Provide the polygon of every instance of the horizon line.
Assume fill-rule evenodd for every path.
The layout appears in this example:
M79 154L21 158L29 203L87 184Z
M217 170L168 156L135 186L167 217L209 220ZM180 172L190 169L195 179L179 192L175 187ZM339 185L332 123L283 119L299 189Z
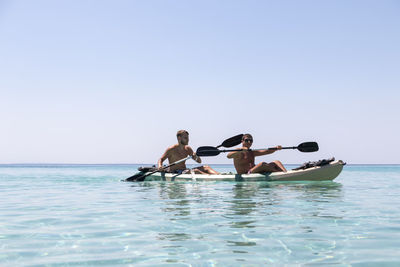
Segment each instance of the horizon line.
M156 165L153 163L0 163L0 166L13 165ZM346 165L400 165L400 163L350 163L346 162ZM209 165L232 165L233 167L233 163L217 163L213 164L206 164ZM302 163L284 163L287 165L296 165L303 164L304 162ZM198 164L186 164L189 165L200 165Z

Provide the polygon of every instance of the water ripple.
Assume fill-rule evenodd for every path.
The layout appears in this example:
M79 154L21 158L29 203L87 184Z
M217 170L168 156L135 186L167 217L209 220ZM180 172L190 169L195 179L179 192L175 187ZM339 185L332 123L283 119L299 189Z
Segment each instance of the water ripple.
M336 182L260 183L170 183L160 182L128 183L120 182L121 177L129 177L131 166L30 167L16 168L7 166L0 169L0 265L52 266L79 265L187 266L288 265L320 265L324 264L347 265L377 264L398 265L400 261L397 251L400 246L400 197L398 193L400 186L400 168L347 167Z

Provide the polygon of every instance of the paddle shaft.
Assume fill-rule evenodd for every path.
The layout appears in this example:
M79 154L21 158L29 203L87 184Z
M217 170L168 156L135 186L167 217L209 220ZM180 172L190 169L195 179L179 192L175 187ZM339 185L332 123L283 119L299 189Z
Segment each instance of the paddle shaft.
M269 150L279 150L275 147L271 147L273 148L256 149L247 149L249 150L241 149L234 149L222 150L218 150L221 152L228 152L245 151L252 151ZM299 148L295 146L293 147L282 147L282 149L295 149Z
M177 161L161 168L163 170L164 170L170 167L178 164L191 158L192 158L191 156L187 156L187 157ZM147 175L143 175L146 177L159 171L161 170L157 170L152 172L145 174Z
M164 170L170 167L180 163L189 159L193 157L189 155L187 157L172 163L168 165L161 168L163 170ZM144 174L136 179L136 181L144 181L144 180L146 177L151 175L155 173L161 171L157 169L157 170ZM130 180L128 179L132 177L130 177L125 180Z

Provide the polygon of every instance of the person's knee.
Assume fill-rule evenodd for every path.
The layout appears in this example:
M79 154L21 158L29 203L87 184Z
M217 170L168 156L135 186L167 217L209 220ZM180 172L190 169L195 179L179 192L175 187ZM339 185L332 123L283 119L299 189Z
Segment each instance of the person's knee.
M216 172L216 171L212 169L209 165L204 165L204 171L208 173L215 174Z
M265 168L272 169L270 168L275 169L277 165L273 162L268 163L266 162L262 162L262 166Z
M281 171L281 167L280 166L277 162L278 161L271 162L271 165L270 165L273 169L277 171Z
M198 168L193 169L191 170L196 174L203 174L204 172Z

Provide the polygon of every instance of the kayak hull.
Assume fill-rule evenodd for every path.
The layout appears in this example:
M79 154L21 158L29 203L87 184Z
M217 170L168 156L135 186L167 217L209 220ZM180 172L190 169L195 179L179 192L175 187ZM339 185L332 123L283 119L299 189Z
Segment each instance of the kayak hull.
M285 172L277 172L261 174L236 174L228 173L213 175L215 174L178 174L157 172L146 177L144 181L240 181L247 182L252 181L256 182L263 181L326 181L335 179L341 172L345 164L342 160L339 160L328 163L327 165L314 167L303 170L292 170Z

